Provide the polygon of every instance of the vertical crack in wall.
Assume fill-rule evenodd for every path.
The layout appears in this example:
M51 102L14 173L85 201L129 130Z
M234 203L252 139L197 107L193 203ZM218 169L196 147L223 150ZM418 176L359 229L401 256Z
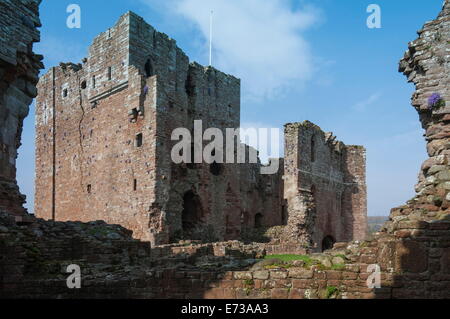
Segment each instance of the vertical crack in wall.
M80 108L82 113L81 112L81 117L78 125L79 139L80 151L81 149L80 156L80 181L81 191L83 191L83 186L84 172L83 168L84 160L84 151L83 142L82 125L85 115L85 111L83 105L83 99L81 86L80 77L77 72L77 83L78 87L79 103Z
M52 68L52 105L53 109L52 124L52 213L52 219L56 221L56 97L55 68Z

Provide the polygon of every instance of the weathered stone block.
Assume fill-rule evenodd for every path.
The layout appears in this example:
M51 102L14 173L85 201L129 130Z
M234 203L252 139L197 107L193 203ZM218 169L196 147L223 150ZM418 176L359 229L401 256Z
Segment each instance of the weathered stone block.
M409 240L405 240L396 244L396 254L395 258L396 262L396 270L399 271L405 272L420 273L426 271L428 267L428 255L427 248L421 243L415 241Z
M289 278L300 279L309 279L313 278L313 271L311 270L302 269L292 268L294 269L290 269L288 275Z

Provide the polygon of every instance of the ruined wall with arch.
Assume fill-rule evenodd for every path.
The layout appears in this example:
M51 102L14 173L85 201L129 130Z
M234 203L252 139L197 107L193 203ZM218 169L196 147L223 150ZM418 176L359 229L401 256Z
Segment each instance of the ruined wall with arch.
M287 202L289 237L302 241L306 244L314 245L313 250L321 250L322 243L325 238L332 238L334 242L339 242L365 239L367 234L367 215L365 165L365 149L360 146L348 146L341 142L331 133L325 133L317 126L307 121L302 123L293 123L285 125L285 154L284 195ZM299 231L298 228L302 225L306 232Z

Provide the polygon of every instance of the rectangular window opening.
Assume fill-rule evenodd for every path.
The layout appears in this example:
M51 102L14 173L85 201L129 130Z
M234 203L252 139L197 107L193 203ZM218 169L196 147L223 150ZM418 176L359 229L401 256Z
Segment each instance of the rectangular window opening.
M135 146L137 147L141 147L143 144L143 136L141 132L140 134L138 134L136 135Z

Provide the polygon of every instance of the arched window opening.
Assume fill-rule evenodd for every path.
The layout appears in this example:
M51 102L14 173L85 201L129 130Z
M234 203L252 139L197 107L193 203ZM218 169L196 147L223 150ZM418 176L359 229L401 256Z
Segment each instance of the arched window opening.
M183 234L188 237L199 223L200 225L200 221L202 214L202 209L200 199L193 191L189 191L184 194L183 199L182 223Z
M313 135L311 139L311 162L314 162L315 160L316 145L315 144L315 136Z
M139 148L140 147L142 147L143 143L143 135L144 134L140 133L136 135L135 142L135 146Z
M107 72L107 78L108 80L112 80L112 67L108 67Z
M151 59L148 59L145 64L145 69L146 77L150 77L154 75L155 75L154 72L153 63L152 65Z

